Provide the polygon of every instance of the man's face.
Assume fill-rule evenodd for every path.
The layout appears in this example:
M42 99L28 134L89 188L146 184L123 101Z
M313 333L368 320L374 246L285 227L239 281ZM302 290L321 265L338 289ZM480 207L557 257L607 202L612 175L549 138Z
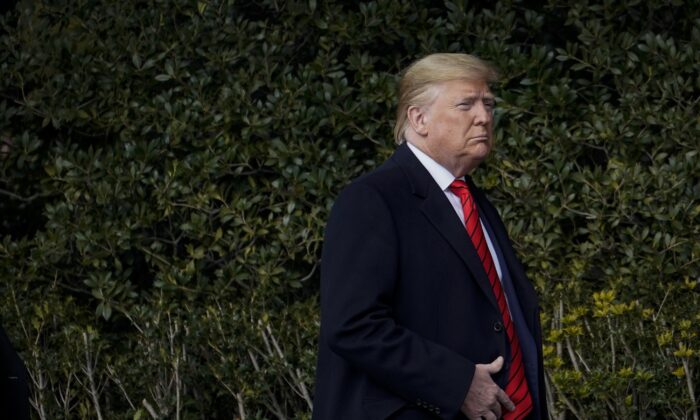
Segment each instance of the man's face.
M495 101L486 83L474 82L463 80L456 80L439 84L435 87L437 96L433 103L426 110L426 125L427 133L424 144L426 148L426 153L457 177L470 173L488 154L493 146L493 113Z

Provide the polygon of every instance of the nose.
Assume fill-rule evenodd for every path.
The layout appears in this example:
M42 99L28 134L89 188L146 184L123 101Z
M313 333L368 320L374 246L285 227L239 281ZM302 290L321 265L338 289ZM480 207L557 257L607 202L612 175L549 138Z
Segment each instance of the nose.
M488 124L491 120L493 116L491 110L487 105L480 101L473 107L475 113L474 118L474 125L484 125Z

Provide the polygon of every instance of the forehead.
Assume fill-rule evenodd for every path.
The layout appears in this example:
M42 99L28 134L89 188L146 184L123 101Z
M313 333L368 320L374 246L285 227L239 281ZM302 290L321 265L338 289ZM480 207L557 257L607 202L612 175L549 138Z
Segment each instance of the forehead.
M439 83L436 87L438 96L448 99L453 98L476 97L493 97L487 83L483 81L475 81L463 79L458 80L453 80Z

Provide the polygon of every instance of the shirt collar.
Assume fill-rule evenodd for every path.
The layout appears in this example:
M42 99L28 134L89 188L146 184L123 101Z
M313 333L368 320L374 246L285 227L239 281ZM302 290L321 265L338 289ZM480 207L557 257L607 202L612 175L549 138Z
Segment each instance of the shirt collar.
M455 178L449 171L408 141L406 141L409 148L414 154L430 174L442 191L447 191L450 185L455 179ZM457 179L464 179L462 177Z

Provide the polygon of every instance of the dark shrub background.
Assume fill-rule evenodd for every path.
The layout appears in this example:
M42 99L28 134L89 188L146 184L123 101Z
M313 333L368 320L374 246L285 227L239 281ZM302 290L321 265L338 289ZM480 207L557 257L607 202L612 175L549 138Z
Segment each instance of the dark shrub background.
M38 418L310 418L318 326L318 268L324 223L337 192L354 177L373 168L391 153L397 73L414 59L430 52L469 52L491 61L500 69L495 152L473 175L494 201L541 297L550 411L555 418L698 418L700 234L700 6L692 1L372 1L69 1L20 1L0 19L0 319L30 370L33 415Z

